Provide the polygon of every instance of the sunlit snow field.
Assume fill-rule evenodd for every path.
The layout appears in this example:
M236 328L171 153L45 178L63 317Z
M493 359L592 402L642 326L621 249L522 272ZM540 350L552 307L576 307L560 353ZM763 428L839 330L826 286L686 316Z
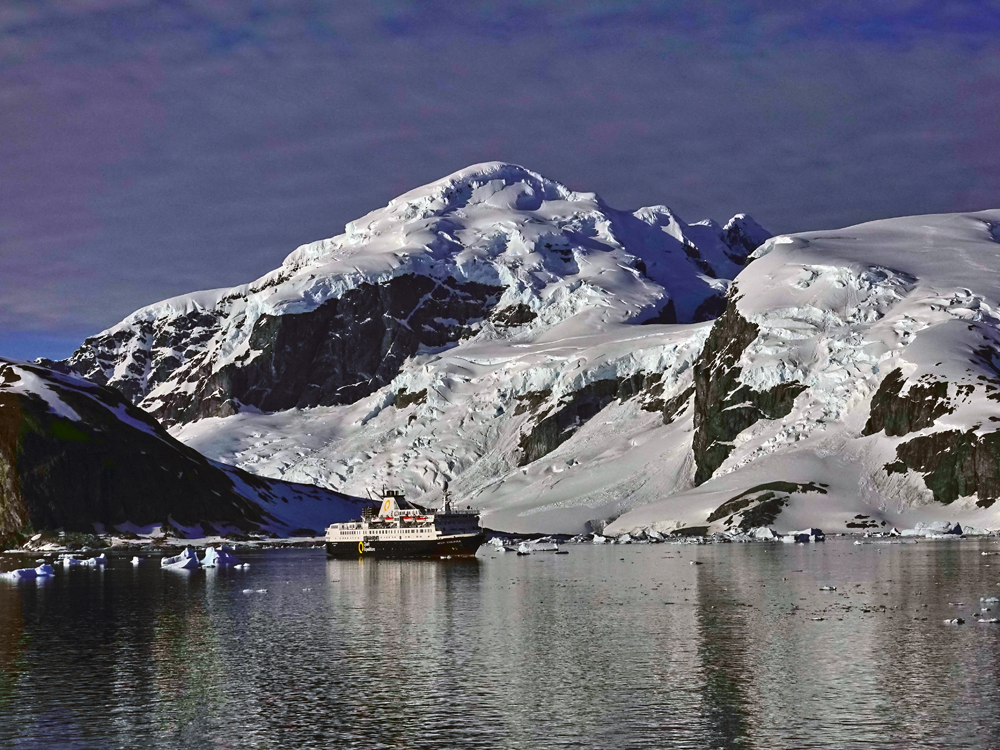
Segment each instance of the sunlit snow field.
M980 553L1000 551L994 539L858 545L838 539L815 545L741 544L706 546L569 546L570 555L486 553L475 561L328 561L321 550L281 550L240 553L251 565L247 571L164 572L154 563L134 569L126 557L115 557L107 570L60 570L50 582L0 583L0 748L471 748L988 747L1000 745L1000 624L977 623L976 612L1000 616L1000 605L979 601L1000 594L1000 557ZM966 625L945 625L953 617L965 617Z

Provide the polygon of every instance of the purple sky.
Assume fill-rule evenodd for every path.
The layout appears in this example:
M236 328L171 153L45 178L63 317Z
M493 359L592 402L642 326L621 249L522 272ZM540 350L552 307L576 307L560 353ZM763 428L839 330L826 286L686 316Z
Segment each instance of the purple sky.
M0 356L66 356L84 336L113 324L139 306L188 291L246 282L273 268L298 244L340 233L345 223L383 205L395 195L475 162L495 159L520 163L579 190L595 191L619 209L666 203L690 221L748 212L775 232L835 227L895 215L1000 207L1000 7L994 3L906 2L688 2L545 0L344 3L196 0L53 0L45 2L6 1L0 13Z

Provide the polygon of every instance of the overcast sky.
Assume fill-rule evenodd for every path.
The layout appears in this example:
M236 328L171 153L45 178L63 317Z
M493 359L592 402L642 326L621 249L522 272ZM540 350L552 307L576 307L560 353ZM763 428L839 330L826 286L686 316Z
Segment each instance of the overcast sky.
M4 0L0 16L0 356L67 356L84 336L106 328L144 304L199 289L244 283L274 268L297 244L341 233L343 225L403 192L472 163L496 159L519 163L579 190L594 191L618 209L665 203L689 221L748 212L775 232L830 228L887 216L1000 207L1000 7L996 2L689 2L549 0L405 2L141 0Z

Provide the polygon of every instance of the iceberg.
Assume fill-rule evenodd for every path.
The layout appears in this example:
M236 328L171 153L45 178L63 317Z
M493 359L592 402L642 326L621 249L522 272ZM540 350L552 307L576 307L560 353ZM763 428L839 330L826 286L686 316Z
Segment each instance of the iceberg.
M18 569L4 574L4 576L14 581L31 580L35 579L37 576L37 570L34 568L24 568L22 569Z
M44 563L33 569L35 570L36 577L51 577L55 575L54 570L52 566Z
M233 548L228 545L222 545L218 551L214 547L210 546L206 548L204 556L201 561L201 565L206 568L217 567L238 566L240 562L233 553Z
M194 550L190 547L186 547L179 555L173 557L163 558L161 561L161 568L172 570L193 570L201 568L201 564Z

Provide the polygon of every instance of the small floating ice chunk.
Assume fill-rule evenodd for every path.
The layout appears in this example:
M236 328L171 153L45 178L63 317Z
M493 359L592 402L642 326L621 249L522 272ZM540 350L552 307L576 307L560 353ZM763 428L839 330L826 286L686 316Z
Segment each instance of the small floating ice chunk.
M959 618L945 619L944 622L946 624L952 624L957 625L964 624L965 622L964 618L958 617Z
M134 566L139 566L143 562L142 558L138 557L139 556L134 556L131 560L131 564Z
M818 589L821 591L835 591L837 590L836 586L822 586Z
M177 570L194 570L200 568L200 563L194 550L190 547L186 547L179 555L172 557L161 559L161 567L164 569Z
M992 597L982 597L980 598L980 602L1000 602L1000 597L990 596Z

